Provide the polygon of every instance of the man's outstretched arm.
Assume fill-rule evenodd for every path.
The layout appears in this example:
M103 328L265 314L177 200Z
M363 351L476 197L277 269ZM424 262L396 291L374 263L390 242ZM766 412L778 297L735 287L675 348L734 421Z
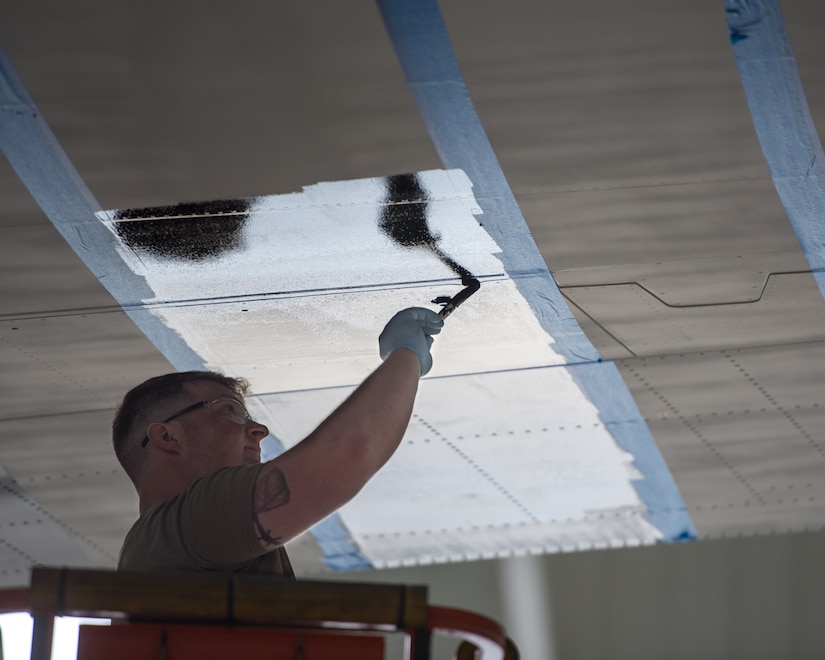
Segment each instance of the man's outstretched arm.
M264 548L270 549L293 538L339 508L357 494L366 483L390 458L403 438L411 415L420 377L429 371L432 361L429 350L433 340L432 335L440 331L443 321L435 312L421 308L412 308L398 313L387 325L379 340L380 352L384 362L332 413L307 437L291 449L263 466L256 482L253 507L253 523Z

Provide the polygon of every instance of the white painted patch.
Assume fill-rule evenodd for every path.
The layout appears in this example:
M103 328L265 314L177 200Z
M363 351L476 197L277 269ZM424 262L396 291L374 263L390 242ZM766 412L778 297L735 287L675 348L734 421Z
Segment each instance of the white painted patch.
M478 222L479 209L466 176L460 171L433 171L419 174L430 196L428 222L444 252L483 281L480 291L448 319L434 346L435 367L421 385L413 421L396 456L340 515L361 552L378 567L628 544L652 543L662 535L643 518L645 509L631 483L639 477L628 454L620 449L573 378L573 369L553 349L554 343L495 256L500 250ZM253 203L239 249L199 263L167 259L121 246L124 258L155 292L146 306L214 369L249 378L259 395L249 406L287 448L298 442L378 364L377 335L396 310L411 306L429 306L434 296L455 294L462 288L456 275L427 248L401 248L380 231L379 222L384 191L382 179L313 184L301 193L260 198Z

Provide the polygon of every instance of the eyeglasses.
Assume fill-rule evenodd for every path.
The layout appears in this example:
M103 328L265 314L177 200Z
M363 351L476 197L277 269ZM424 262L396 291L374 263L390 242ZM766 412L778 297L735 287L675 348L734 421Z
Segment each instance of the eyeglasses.
M239 425L246 425L248 422L253 421L249 413L241 402L231 397L220 397L210 401L201 401L188 406L163 420L163 424L169 422L185 414L199 409L204 408L211 414L225 418ZM141 447L145 447L149 443L148 433L141 443Z

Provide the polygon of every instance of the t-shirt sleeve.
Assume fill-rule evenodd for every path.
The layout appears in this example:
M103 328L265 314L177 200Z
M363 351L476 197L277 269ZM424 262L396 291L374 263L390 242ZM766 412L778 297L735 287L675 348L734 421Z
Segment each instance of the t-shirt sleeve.
M196 482L176 499L175 505L179 528L181 546L193 564L203 568L229 570L266 552L255 534L252 515L254 488L261 465L224 468Z
M230 571L241 570L266 552L255 534L252 517L252 506L256 479L262 465L226 467L195 482L192 486L174 498L152 509L139 519L127 536L121 553L119 568L132 570L195 569Z

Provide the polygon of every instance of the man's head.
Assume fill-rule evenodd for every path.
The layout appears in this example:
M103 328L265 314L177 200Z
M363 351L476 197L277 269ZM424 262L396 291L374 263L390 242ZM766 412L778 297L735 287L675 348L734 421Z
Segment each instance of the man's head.
M151 445L156 449L170 449L191 452L189 460L200 464L204 469L253 461L254 447L267 432L267 428L244 418L243 398L250 388L245 379L227 377L215 372L191 371L167 374L147 380L127 393L113 420L112 435L115 453L130 478L137 484L147 463Z

